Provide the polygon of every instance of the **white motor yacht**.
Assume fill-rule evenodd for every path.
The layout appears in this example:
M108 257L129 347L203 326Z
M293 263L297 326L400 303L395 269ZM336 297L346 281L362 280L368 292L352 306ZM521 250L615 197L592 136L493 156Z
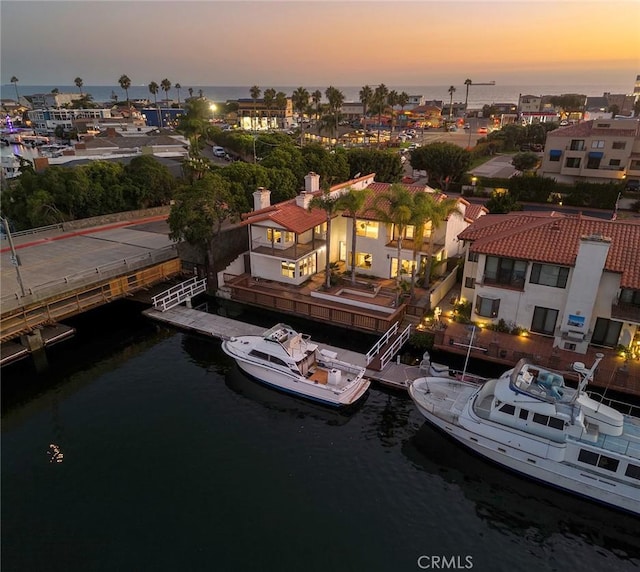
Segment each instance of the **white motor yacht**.
M598 354L592 367L588 370L583 363L573 363L573 369L578 375L578 388L567 387L563 374L522 360L512 369L481 385L444 377L432 376L416 379L409 388L410 395L419 410L429 422L478 454L507 468L542 482L640 516L640 418L632 413L634 407L628 406L625 414L589 396L586 388L603 356Z
M268 330L261 336L244 336L234 337L224 340L222 344L223 351L236 360L239 367L246 373L261 382L293 394L336 407L343 407L352 405L365 395L370 383L364 376L366 369L337 359L337 353L324 349L319 349L318 345L311 342L308 335L301 334L284 324L278 324Z

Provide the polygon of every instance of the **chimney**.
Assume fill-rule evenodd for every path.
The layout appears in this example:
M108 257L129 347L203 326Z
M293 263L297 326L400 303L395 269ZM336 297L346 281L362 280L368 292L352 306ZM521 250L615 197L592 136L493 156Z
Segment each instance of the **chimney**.
M306 210L309 206L310 201L312 200L314 195L311 192L303 191L295 197L296 205Z
M320 176L314 172L310 172L304 177L305 183L305 192L312 193L316 192L320 190L319 179L320 181Z
M253 194L254 202L254 211L257 211L266 208L270 206L270 197L271 191L263 187L259 187Z

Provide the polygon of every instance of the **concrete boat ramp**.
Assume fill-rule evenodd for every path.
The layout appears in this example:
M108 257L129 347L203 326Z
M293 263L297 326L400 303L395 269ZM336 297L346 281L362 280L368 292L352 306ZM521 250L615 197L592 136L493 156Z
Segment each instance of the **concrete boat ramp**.
M154 308L147 309L142 313L147 317L183 330L222 340L233 336L252 335L263 335L265 328L182 306L176 306L164 311L160 311ZM407 389L410 382L421 375L418 367L393 362L388 364L380 371L367 368L365 373L369 379L394 388ZM319 348L336 353L339 360L363 367L367 366L367 359L364 354L325 344L318 343Z

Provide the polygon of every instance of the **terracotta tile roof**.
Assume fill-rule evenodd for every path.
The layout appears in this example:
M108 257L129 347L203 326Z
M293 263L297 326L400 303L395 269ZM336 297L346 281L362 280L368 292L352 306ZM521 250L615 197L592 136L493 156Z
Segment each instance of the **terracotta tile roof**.
M483 254L571 266L575 264L581 236L600 235L611 239L611 244L605 264L605 270L621 274L621 287L625 288L640 289L640 219L613 221L581 216L568 216L555 213L510 213L506 215L487 215L482 217L457 236L460 240L472 241L471 251Z
M598 128L594 126L596 120L592 120L556 129L547 133L547 137L583 137L585 138L593 136L627 136L632 137L640 135L640 125L627 128ZM599 124L604 120L597 120Z
M471 204L467 203L465 211L465 217L468 221L472 222L476 220L482 216L486 216L489 211L483 205Z
M376 197L380 194L387 192L391 185L388 183L373 182L366 188L370 191L363 207L357 214L358 217L366 220L377 220L374 213ZM420 185L402 184L406 189L413 193L422 192L435 192L435 190L425 185ZM441 200L447 196L441 193L437 193L437 195Z

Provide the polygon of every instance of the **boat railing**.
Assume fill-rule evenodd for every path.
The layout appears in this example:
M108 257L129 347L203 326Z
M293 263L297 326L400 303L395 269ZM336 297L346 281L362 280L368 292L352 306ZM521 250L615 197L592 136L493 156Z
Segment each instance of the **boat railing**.
M596 401L600 402L615 409L621 413L635 417L640 417L640 405L632 404L631 403L606 397L596 392L587 391L587 395Z

